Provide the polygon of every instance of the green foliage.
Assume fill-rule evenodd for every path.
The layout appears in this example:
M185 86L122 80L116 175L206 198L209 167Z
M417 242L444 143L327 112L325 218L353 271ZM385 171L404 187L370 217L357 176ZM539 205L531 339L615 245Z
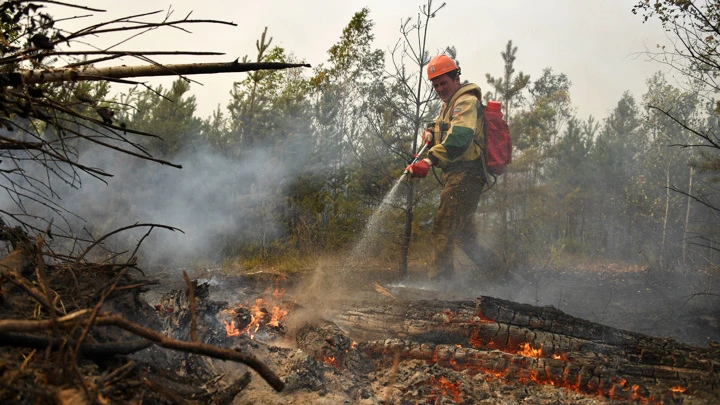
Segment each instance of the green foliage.
M522 102L523 96L522 92L529 83L530 77L520 72L516 76L514 64L516 59L517 47L513 47L512 40L509 40L506 45L506 49L501 54L504 61L504 73L502 77L496 78L489 74L486 74L487 82L494 88L494 93L486 93L486 99L493 99L501 101L503 104L505 115L510 116L512 111L512 107L517 103Z
M248 74L246 79L235 83L230 94L231 100L227 107L229 112L230 138L235 140L234 150L236 154L240 152L240 148L271 145L283 139L274 137L283 130L283 120L290 118L284 116L282 111L276 111L274 107L280 97L284 97L285 108L297 108L299 98L291 105L286 104L293 99L287 96L303 97L307 94L306 85L302 84L304 80L293 79L288 72L274 71L259 71ZM278 47L270 48L272 38L267 39L267 27L256 44L257 51L256 62L289 62L290 58L285 53L285 49ZM242 61L247 61L249 57L245 56Z
M124 98L126 104L132 105L132 109L128 111L128 125L137 130L157 135L161 138L150 140L145 147L153 154L167 159L177 155L181 150L190 146L197 141L201 127L201 121L194 116L196 105L195 95L188 95L191 86L184 78L178 78L172 84L170 88L166 90L160 85L153 89L147 89L138 93L134 88Z

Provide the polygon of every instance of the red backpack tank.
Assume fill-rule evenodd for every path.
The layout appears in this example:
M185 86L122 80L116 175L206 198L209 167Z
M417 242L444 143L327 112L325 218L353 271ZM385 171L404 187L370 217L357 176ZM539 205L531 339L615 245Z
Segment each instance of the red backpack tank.
M508 124L503 118L501 110L501 103L496 101L488 101L484 110L485 164L489 173L496 176L501 175L504 171L506 167L512 160L512 142L510 137Z

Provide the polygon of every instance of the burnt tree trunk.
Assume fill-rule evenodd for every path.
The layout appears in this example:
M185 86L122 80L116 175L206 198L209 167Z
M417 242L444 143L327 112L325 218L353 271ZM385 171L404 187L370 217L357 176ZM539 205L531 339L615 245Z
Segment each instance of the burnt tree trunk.
M685 345L670 339L663 339L621 330L570 316L552 307L540 307L482 296L475 301L426 301L380 300L358 304L335 315L335 329L327 324L316 325L297 337L299 346L325 360L358 362L357 357L378 366L398 361L423 360L446 369L488 375L510 382L544 384L569 388L582 393L599 395L614 399L661 403L682 401L683 396L691 395L711 403L720 399L718 350ZM325 342L344 341L338 335L340 329L359 343L338 345L334 353L330 350L331 344L314 347L303 342ZM324 339L307 339L307 334L326 335Z

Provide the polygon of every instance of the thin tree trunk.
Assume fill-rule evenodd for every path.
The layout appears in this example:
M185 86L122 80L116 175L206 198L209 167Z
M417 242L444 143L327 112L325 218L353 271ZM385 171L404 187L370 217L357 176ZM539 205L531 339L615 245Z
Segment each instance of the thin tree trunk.
M689 221L691 205L691 198L693 186L693 182L694 168L690 166L689 181L687 196L686 209L686 214L684 228L683 236L682 253L682 260L683 266L686 266L687 250L687 236L689 225Z
M666 194L665 211L663 221L662 239L661 241L659 261L660 267L663 268L663 254L665 250L666 238L669 210L670 186L670 175L669 173L670 167L669 163L666 169L666 184L665 186Z

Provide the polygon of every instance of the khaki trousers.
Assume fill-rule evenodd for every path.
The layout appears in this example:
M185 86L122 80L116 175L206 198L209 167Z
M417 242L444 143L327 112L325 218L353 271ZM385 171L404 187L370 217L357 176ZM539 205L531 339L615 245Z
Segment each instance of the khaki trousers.
M454 272L453 260L453 251L456 245L465 252L477 267L481 267L485 258L484 252L477 242L477 230L474 219L474 215L482 192L486 183L481 161L460 162L443 171L442 180L444 185L440 195L440 205L434 221L431 233L432 237L433 249L429 272L429 279L448 277Z

